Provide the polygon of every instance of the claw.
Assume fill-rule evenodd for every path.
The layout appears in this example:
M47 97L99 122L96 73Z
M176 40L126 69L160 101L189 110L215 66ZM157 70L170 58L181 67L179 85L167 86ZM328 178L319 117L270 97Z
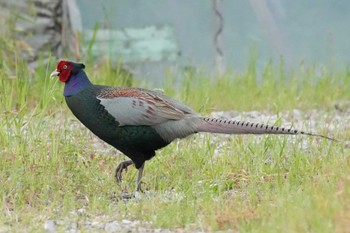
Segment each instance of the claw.
M115 178L117 183L120 183L122 179L122 174L123 170L126 170L127 172L127 167L133 164L134 163L130 160L129 160L121 162L118 166L117 166L115 174Z
M128 166L132 165L133 164L132 160L129 160L121 162L118 166L117 166L115 174L116 183L120 183L122 179L122 174L123 170L125 170L127 171ZM143 191L141 187L142 181L141 182L142 176L142 175L144 167L144 162L141 167L138 170L138 174L136 182L136 192L140 192L143 193Z

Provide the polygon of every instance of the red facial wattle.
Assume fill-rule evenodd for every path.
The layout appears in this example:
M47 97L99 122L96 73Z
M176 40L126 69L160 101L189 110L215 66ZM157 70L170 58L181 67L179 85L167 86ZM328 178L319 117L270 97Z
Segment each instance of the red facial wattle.
M62 82L67 82L71 74L71 70L63 69L60 71L59 78L59 80Z
M58 63L56 71L57 70L59 73L59 80L62 82L67 82L71 74L73 67L71 63L67 61L62 61Z

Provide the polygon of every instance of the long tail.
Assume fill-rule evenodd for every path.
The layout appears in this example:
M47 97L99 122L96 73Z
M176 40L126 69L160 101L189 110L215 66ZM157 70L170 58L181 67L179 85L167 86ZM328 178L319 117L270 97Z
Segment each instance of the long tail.
M282 127L265 125L263 124L246 122L242 121L229 120L225 120L213 118L201 117L202 122L198 126L197 130L200 132L223 133L224 134L278 134L297 135L299 134L320 137L333 141L337 141L336 139L322 135L302 131L294 129L289 129Z

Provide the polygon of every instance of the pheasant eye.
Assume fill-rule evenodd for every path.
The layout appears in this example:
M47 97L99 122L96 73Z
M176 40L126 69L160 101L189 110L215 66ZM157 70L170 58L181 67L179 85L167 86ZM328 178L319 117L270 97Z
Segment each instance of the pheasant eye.
M67 69L67 65L63 65L63 69Z

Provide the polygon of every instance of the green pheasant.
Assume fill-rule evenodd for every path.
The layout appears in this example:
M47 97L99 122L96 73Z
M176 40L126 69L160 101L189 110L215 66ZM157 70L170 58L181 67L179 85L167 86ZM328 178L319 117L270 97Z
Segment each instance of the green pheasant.
M145 162L155 156L155 151L166 146L177 138L184 138L194 133L203 132L230 134L288 134L293 135L302 134L321 137L334 140L328 137L306 132L261 124L203 117L187 106L158 92L137 88L111 87L91 84L84 70L84 64L67 61L60 61L51 76L58 76L60 81L65 83L64 94L67 104L74 115L90 130L101 139L126 155L130 159L119 164L115 172L116 181L120 183L122 171L132 164L138 169L137 190L141 190L141 180Z

